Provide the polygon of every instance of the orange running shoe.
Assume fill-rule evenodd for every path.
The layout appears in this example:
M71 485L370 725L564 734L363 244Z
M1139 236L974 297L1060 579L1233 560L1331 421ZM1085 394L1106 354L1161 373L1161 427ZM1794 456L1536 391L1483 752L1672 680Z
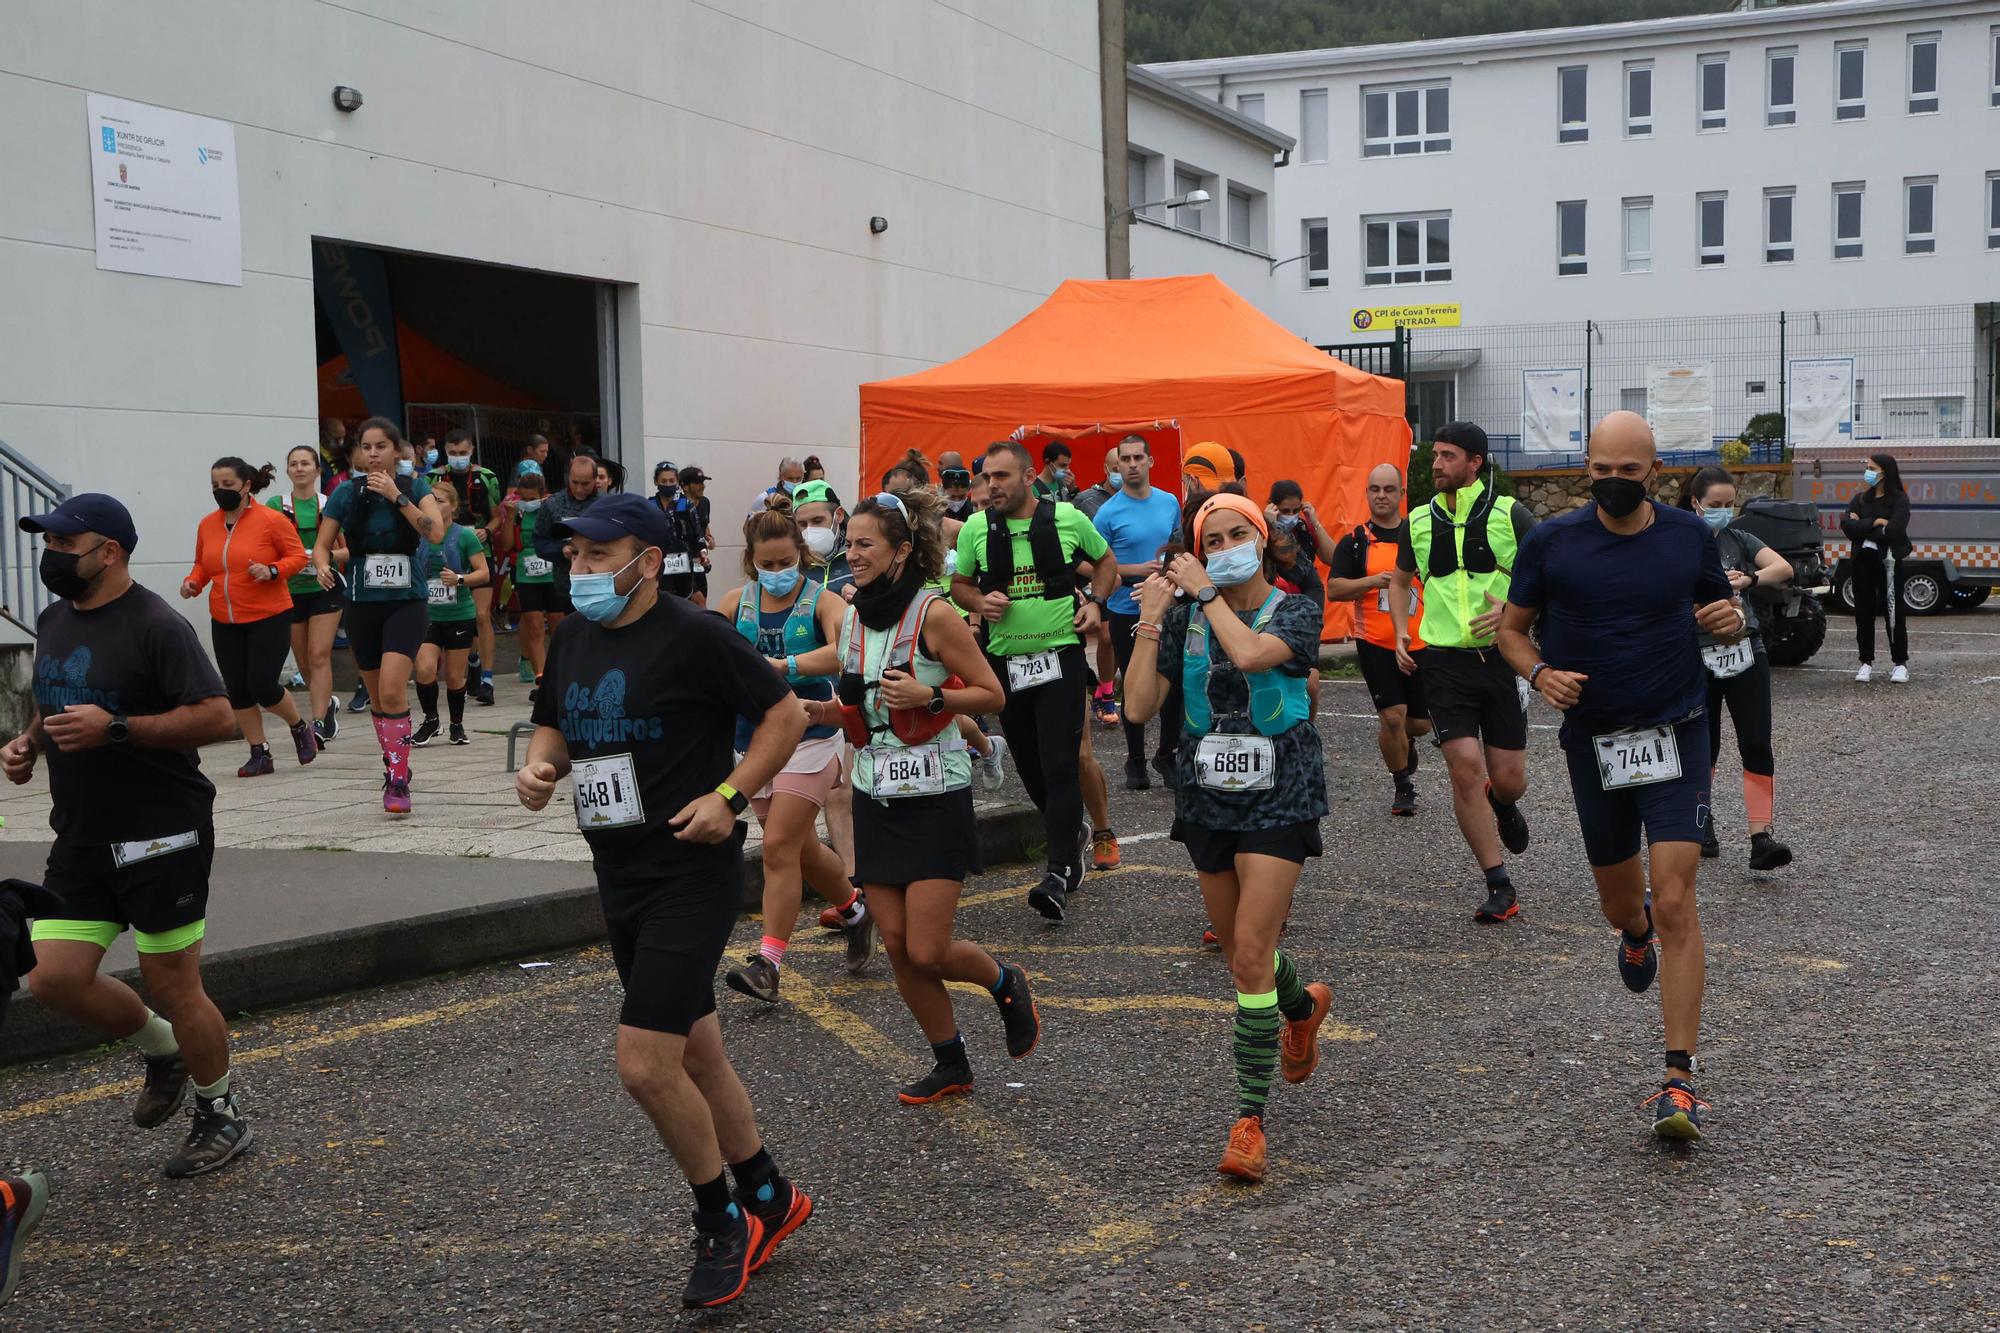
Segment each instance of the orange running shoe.
M1093 868L1098 871L1108 871L1120 867L1122 855L1114 832L1108 829L1092 833Z
M1236 1121L1230 1132L1228 1144L1217 1168L1219 1173L1251 1183L1261 1183L1265 1176L1267 1157L1266 1143L1260 1116L1243 1116Z
M1316 1069L1320 1056L1317 1040L1319 1030L1330 1010L1331 1001L1330 988L1323 983L1315 982L1307 985L1303 990L1314 1006L1308 1018L1296 1021L1285 1020L1281 1036L1280 1063L1282 1075L1286 1082L1296 1084L1304 1082Z

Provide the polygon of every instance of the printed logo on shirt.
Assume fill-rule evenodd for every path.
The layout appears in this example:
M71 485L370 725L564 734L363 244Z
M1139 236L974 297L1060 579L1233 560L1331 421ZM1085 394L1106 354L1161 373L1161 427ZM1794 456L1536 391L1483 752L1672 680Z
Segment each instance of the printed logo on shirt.
M89 646L79 646L60 661L52 656L38 658L35 670L34 693L39 706L55 712L72 705L93 704L115 713L121 710L117 691L92 687L87 683L93 656Z
M663 735L662 717L634 718L625 715L627 680L623 670L614 668L606 673L593 687L573 682L565 691L560 728L566 741L590 747L640 740L659 741Z

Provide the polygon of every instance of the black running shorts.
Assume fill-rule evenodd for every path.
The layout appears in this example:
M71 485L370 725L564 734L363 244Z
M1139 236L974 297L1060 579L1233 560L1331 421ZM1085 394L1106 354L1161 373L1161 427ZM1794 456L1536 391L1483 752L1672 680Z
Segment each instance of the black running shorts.
M1276 857L1302 866L1306 860L1324 855L1319 821L1313 820L1266 829L1240 831L1211 829L1177 818L1171 827L1170 838L1185 847L1196 870L1203 873L1226 873L1234 870L1236 855L1255 854Z
M625 992L620 1025L686 1037L694 1024L715 1011L714 977L742 908L742 847L747 828L739 821L732 836L723 843L698 849L671 864L630 868L597 866L600 894L614 960Z
M384 654L398 654L413 659L424 639L429 619L427 603L421 599L349 603L344 620L349 643L357 668L370 671L379 670Z
M1480 740L1487 746L1498 750L1525 751L1528 726L1516 675L1496 649L1466 650L1428 647L1423 651L1422 666L1424 698L1438 744L1465 737Z
M1398 665L1395 652L1363 640L1356 643L1357 660L1374 707L1378 713L1392 707L1405 706L1407 718L1422 719L1428 717L1423 682L1423 670L1427 650L1419 649L1411 654L1418 665L1418 673L1405 675Z

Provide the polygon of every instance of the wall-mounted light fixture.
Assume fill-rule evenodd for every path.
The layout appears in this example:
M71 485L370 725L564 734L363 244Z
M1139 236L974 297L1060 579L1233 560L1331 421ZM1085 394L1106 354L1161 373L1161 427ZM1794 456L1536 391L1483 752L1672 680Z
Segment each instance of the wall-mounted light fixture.
M886 217L877 215L870 218L869 223L869 229L872 234L878 235L887 231L889 223Z
M341 85L335 87L332 92L332 100L337 109L343 112L350 113L360 108L363 104L363 94L357 89L349 86Z

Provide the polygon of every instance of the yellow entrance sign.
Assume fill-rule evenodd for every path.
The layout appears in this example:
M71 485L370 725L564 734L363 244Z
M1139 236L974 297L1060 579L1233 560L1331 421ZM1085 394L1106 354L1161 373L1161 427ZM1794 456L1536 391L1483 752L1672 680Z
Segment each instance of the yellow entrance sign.
M1391 329L1398 325L1415 328L1434 328L1457 327L1461 325L1461 307L1458 303L1385 306L1353 309L1350 318L1351 327L1358 332Z

